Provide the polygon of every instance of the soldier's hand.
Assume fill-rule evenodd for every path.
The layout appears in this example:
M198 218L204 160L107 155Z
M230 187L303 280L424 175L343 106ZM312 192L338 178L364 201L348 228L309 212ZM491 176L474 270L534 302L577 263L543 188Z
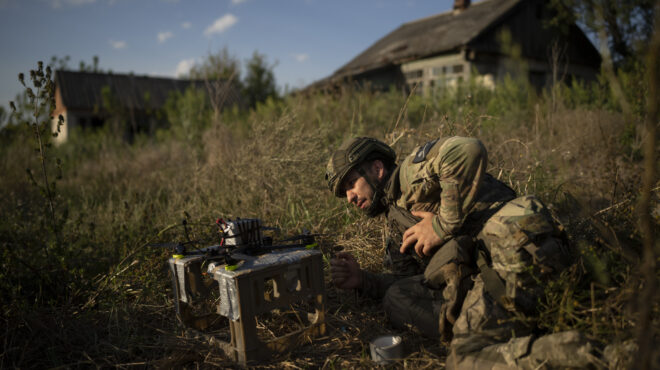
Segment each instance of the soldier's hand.
M360 287L362 283L362 273L359 264L351 254L346 252L341 252L336 254L335 258L330 260L330 269L334 285L341 289L355 289Z
M403 235L403 241L399 251L404 254L410 248L414 248L415 251L420 257L432 255L442 244L442 239L433 231L432 221L435 214L430 212L416 211L410 212L415 216L423 218L422 220L405 231Z

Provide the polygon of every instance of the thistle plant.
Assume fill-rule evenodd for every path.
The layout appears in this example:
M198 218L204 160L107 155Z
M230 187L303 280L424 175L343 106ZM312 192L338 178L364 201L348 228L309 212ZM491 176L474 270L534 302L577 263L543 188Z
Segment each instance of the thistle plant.
M44 67L43 62L39 60L37 68L30 71L29 75L31 86L26 85L24 73L19 73L18 80L24 86L29 110L28 117L21 117L14 102L9 102L14 115L18 113L20 118L31 132L36 145L35 151L38 155L39 174L35 175L34 171L30 168L26 169L29 181L38 188L45 200L51 228L56 238L57 247L61 247L61 241L56 213L56 184L48 170L48 161L47 151L51 146L50 137L57 137L64 120L61 114L59 115L55 133L50 130L51 115L55 108L55 87L51 66ZM62 179L62 163L59 158L55 158L56 171L55 180ZM48 248L45 253L48 254Z

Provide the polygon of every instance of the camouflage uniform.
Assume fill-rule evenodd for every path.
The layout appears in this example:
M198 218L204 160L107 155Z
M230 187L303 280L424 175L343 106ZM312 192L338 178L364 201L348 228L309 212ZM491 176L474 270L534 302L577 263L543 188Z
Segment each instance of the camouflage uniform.
M412 215L410 211L427 211L437 214L433 221L434 230L445 242L441 249L433 257L434 265L441 265L451 262L456 262L467 265L476 264L474 243L462 243L458 236L476 236L487 219L506 202L515 198L515 192L486 173L487 155L485 149L480 141L473 138L453 137L432 141L418 148L395 169L385 187L385 200L388 205L387 214L388 237L386 249L385 265L391 270L390 274L377 274L364 273L363 285L359 291L373 298L382 298L391 284L403 278L423 273L431 259L421 259L412 253L402 255L399 251L404 231L421 220Z
M536 340L530 335L535 327L526 320L516 320L515 317L535 315L537 302L543 292L542 282L566 267L570 261L562 233L543 204L533 196L515 197L515 192L486 173L487 153L481 142L472 138L453 137L430 142L414 150L392 174L385 188L389 235L386 250L386 264L393 273L387 274L363 273L361 293L374 298L383 298L384 309L395 326L403 327L411 325L428 336L438 336L443 329L443 317L446 313L447 286L442 286L435 271L452 262L476 272L452 289L460 290L457 317L454 322L448 367L467 368L535 368L543 362L565 366L566 350L570 349L572 362L584 365L591 349L577 333L561 333ZM410 254L399 253L403 232L419 221L410 211L426 211L434 213L433 228L445 243L431 259L420 259ZM556 353L557 360L548 359L548 353ZM553 352L548 348L561 349Z

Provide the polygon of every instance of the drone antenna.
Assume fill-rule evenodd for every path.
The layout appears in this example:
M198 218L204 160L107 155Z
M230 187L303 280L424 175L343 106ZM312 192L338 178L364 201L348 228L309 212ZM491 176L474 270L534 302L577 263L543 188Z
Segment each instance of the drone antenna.
M187 220L185 217L182 221L182 223L184 230L184 234L188 243L192 243L191 238L190 240L189 233L187 224Z

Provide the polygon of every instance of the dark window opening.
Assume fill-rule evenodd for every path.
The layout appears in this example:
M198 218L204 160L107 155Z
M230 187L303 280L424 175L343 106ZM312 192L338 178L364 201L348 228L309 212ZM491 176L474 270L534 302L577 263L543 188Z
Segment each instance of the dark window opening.
M90 126L94 128L99 128L103 126L104 122L104 120L99 117L95 116L93 116L90 120Z
M406 79L410 79L419 78L423 76L423 70L419 69L420 70L415 70L407 72L405 74Z

